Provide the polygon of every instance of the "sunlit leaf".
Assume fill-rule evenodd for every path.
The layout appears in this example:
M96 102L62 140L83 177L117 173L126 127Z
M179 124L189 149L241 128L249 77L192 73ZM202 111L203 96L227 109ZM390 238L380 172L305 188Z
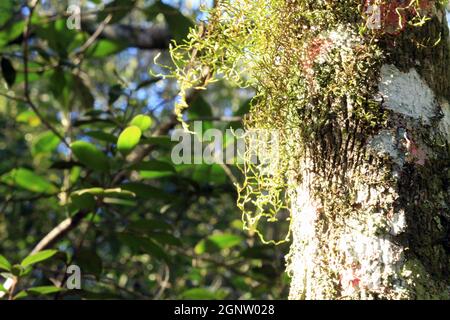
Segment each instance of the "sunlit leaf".
M58 251L56 250L46 250L42 251L27 257L22 261L20 265L24 268L28 267L40 262L47 260L55 255Z
M19 169L14 169L0 177L0 181L4 182L11 185L18 186L29 191L39 193L45 193L50 194L55 192L58 190L55 185L54 185L43 177L40 176L28 169L24 168L17 168Z
M103 39L98 41L97 41L95 45L94 45L88 49L86 54L92 57L93 58L101 58L109 56L117 53L125 49L127 46L126 44L121 42L109 40L107 39Z
M0 270L4 270L9 271L11 270L11 265L10 263L4 256L0 255Z
M27 289L27 292L31 294L40 295L47 295L52 294L63 291L63 290L64 289L53 286L42 286L38 287L35 287Z
M142 134L142 132L139 128L139 127L133 125L126 128L120 135L117 142L117 147L120 152L125 155L130 153L138 144Z
M130 125L135 126L136 126L143 132L144 132L149 129L152 125L153 120L152 119L152 118L146 115L137 115L131 120Z

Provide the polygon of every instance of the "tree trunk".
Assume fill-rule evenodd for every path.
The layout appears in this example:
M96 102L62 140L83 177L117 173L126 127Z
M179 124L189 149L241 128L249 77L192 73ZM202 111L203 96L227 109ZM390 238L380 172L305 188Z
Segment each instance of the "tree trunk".
M450 297L450 61L449 35L445 12L436 9L431 20L422 27L409 27L397 35L384 37L381 43L387 58L380 70L379 98L389 118L374 135L368 137L359 151L344 151L335 143L336 152L347 152L345 158L360 157L356 165L345 168L342 173L344 184L339 187L321 188L321 194L327 199L326 203L313 196L313 187L325 180L313 170L314 159L303 160L300 166L303 173L302 180L294 190L290 190L296 200L291 204L293 241L288 259L288 272L292 278L290 299L445 299ZM343 202L344 198L356 199L350 204Z

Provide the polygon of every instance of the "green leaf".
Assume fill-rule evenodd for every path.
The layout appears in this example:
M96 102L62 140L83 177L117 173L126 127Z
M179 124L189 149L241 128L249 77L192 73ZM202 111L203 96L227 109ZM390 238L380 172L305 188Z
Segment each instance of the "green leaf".
M137 115L131 120L130 125L135 126L136 126L143 132L147 130L152 126L152 122L153 122L152 118L146 115Z
M62 57L65 58L68 56L70 49L74 47L72 44L77 38L78 31L69 29L67 27L66 19L60 19L46 23L38 19L34 22L37 35L42 39L47 40L48 46ZM82 39L78 39L79 41Z
M182 242L177 238L171 234L165 232L161 232L157 231L158 232L151 232L147 234L147 236L161 244L164 245L164 244L176 246L181 246Z
M194 252L198 255L200 255L206 252L207 251L206 242L203 238L194 248Z
M98 19L97 19L100 23L105 19L108 14L112 13L112 19L110 20L110 24L114 24L118 22L127 16L131 12L135 5L136 0L114 0L104 7L104 9L97 14Z
M11 270L11 265L10 263L4 256L0 255L0 270L4 270L9 271Z
M32 154L35 155L42 153L50 153L54 151L58 146L60 143L59 139L53 132L49 131L42 134L41 134L34 140L32 148Z
M87 55L92 57L93 58L103 58L111 55L116 54L125 49L127 46L126 44L118 41L116 41L105 39L101 39L103 40L96 41L98 42L87 50Z
M40 125L41 124L41 120L39 118L36 114L36 113L30 110L26 110L18 114L16 118L16 121L20 123L24 123L27 124L32 127L36 127Z
M9 88L11 88L15 82L17 74L10 60L4 57L1 60L1 66L3 78L4 78Z
M90 131L85 133L88 136L98 140L110 143L116 143L117 139L113 134L107 133L103 131Z
M11 24L7 24L7 27L3 28L1 32L0 33L0 48L5 46L9 42L19 37L22 33L24 29L25 23L24 19Z
M0 27L4 25L5 23L9 21L9 20L12 16L14 12L14 2L12 1L2 1L0 4Z
M100 171L107 171L109 168L109 164L107 156L102 152L98 150L96 146L90 143L83 141L77 141L71 144L71 148L74 154L82 164L89 168L93 170Z
M93 248L84 248L79 250L76 256L76 263L81 269L84 273L93 274L97 279L101 276L103 269L103 263L101 258Z
M160 178L174 175L176 172L175 168L169 163L161 161L153 160L152 161L142 162L130 167L134 170L138 170L141 178L146 179L156 179Z
M206 289L202 288L193 288L195 289L191 289L184 291L181 295L182 299L202 300L214 300L219 298L212 292Z
M219 234L210 236L206 239L201 240L194 248L195 253L199 255L208 252L214 252L216 251L230 248L240 244L244 240L240 236L229 234Z
M109 105L111 105L119 99L119 98L123 93L123 89L121 85L119 84L115 84L117 85L114 85L109 88L108 97L108 101Z
M164 16L173 39L179 43L187 37L190 28L194 26L193 22L188 18L182 14L179 10L171 6L158 1L153 5L147 8L146 11L147 16L151 19L155 16L155 13L161 12Z
M47 295L52 294L63 291L63 289L55 286L38 286L40 287L35 287L27 289L26 291L31 294L38 295Z
M136 90L140 90L141 89L152 85L162 80L164 78L158 77L154 77L156 78L151 78L143 81L137 85Z
M153 241L149 239L145 238L142 238L141 243L141 249L143 250L151 256L157 259L168 261L169 261L169 258L164 249L159 245Z
M79 105L80 109L91 109L94 107L95 99L89 87L89 84L84 80L85 79L78 76L74 75L73 76L73 96L74 102L75 102Z
M0 292L7 292L8 290L4 287L2 283L0 283Z
M129 154L138 144L140 140L142 133L142 132L140 128L136 126L130 126L125 129L120 135L117 142L117 147L120 152L125 155Z
M61 19L63 18L47 23L38 19L34 22L37 35L42 39L47 40L48 46L62 57L65 58L68 56L69 50L73 47L72 44L77 37L78 32L75 30L68 29L66 22L66 19Z
M92 210L94 209L96 205L96 201L95 197L91 194L86 193L88 194L72 194L70 197L72 207L74 207L79 210Z
M153 241L145 237L132 234L128 233L120 233L118 236L120 241L129 247L136 254L146 253L155 258L161 260L169 261L169 257L161 246L160 246Z
M24 268L26 268L35 264L46 260L54 256L58 251L56 250L46 250L42 251L27 257L22 261L20 265Z
M106 196L103 200L104 203L108 204L125 206L132 207L136 207L137 203L135 201L123 199L107 197Z
M208 240L215 244L217 246L221 249L225 249L233 247L240 244L243 240L240 236L231 234L220 234L216 235L213 235L209 237L208 236Z
M22 168L17 168L19 169L14 169L0 177L0 181L4 182L10 185L16 185L22 188L32 192L49 194L54 193L58 190L55 185L51 183L44 178L36 174L32 171L28 169Z
M194 99L190 104L188 110L187 108L188 116L188 117L193 119L197 118L206 117L212 117L213 115L212 108L210 104L200 95L197 95Z
M153 198L151 199L166 200L174 200L174 197L170 195L161 189L155 187L147 184L136 182L131 182L121 185L121 189L127 190L132 192L138 197L139 197L147 199Z
M27 292L24 290L22 290L13 297L13 300L17 300L27 298L28 296Z
M131 168L134 170L148 171L167 172L171 172L175 173L176 171L172 164L171 164L167 162L155 160L152 160L148 161L142 162L132 166Z

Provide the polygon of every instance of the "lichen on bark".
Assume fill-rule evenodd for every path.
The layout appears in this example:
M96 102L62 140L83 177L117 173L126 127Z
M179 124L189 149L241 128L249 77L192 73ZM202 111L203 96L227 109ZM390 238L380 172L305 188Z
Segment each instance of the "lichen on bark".
M244 125L246 129L274 129L278 132L280 167L270 172L248 161L243 168L246 180L239 188L238 206L243 210L246 227L254 232L263 219L277 223L279 210L290 209L292 244L287 260L287 271L292 278L290 299L382 299L447 298L449 293L449 249L450 211L449 176L450 158L447 114L450 78L450 49L447 41L448 33L442 1L416 0L403 2L380 0L367 1L353 0L334 1L320 0L243 0L238 2L222 1L211 13L207 24L192 32L189 41L171 49L177 68L173 71L180 84L181 92L177 111L179 115L187 105L185 98L190 89L204 87L220 75L241 85L251 85L258 91ZM382 6L382 29L368 29L365 11L368 5Z

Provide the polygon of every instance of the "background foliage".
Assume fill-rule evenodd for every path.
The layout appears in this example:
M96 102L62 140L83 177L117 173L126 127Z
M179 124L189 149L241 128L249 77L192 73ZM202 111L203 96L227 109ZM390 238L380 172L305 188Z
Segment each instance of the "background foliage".
M172 63L167 52L169 41L182 42L195 22L206 18L196 1L80 1L82 16L81 30L68 29L67 1L38 1L36 7L25 1L3 0L0 5L0 50L2 79L0 85L0 264L1 278L17 277L18 283L10 298L44 298L52 299L85 298L172 299L286 298L288 281L283 272L288 243L280 246L264 245L254 235L243 232L239 211L236 207L236 192L232 180L241 178L235 167L217 165L173 165L170 160L171 147L170 132L179 125L172 113L178 87L174 81L151 76L164 71L154 64L154 57L160 52L163 65ZM188 98L190 106L184 120L204 120L204 128L224 129L242 125L237 120L247 112L252 91L235 88L220 80L207 93L197 92ZM34 246L57 225L69 217L80 222L39 255L29 255ZM71 264L79 265L83 273L83 290L64 290L66 267ZM266 232L277 233L275 228Z

